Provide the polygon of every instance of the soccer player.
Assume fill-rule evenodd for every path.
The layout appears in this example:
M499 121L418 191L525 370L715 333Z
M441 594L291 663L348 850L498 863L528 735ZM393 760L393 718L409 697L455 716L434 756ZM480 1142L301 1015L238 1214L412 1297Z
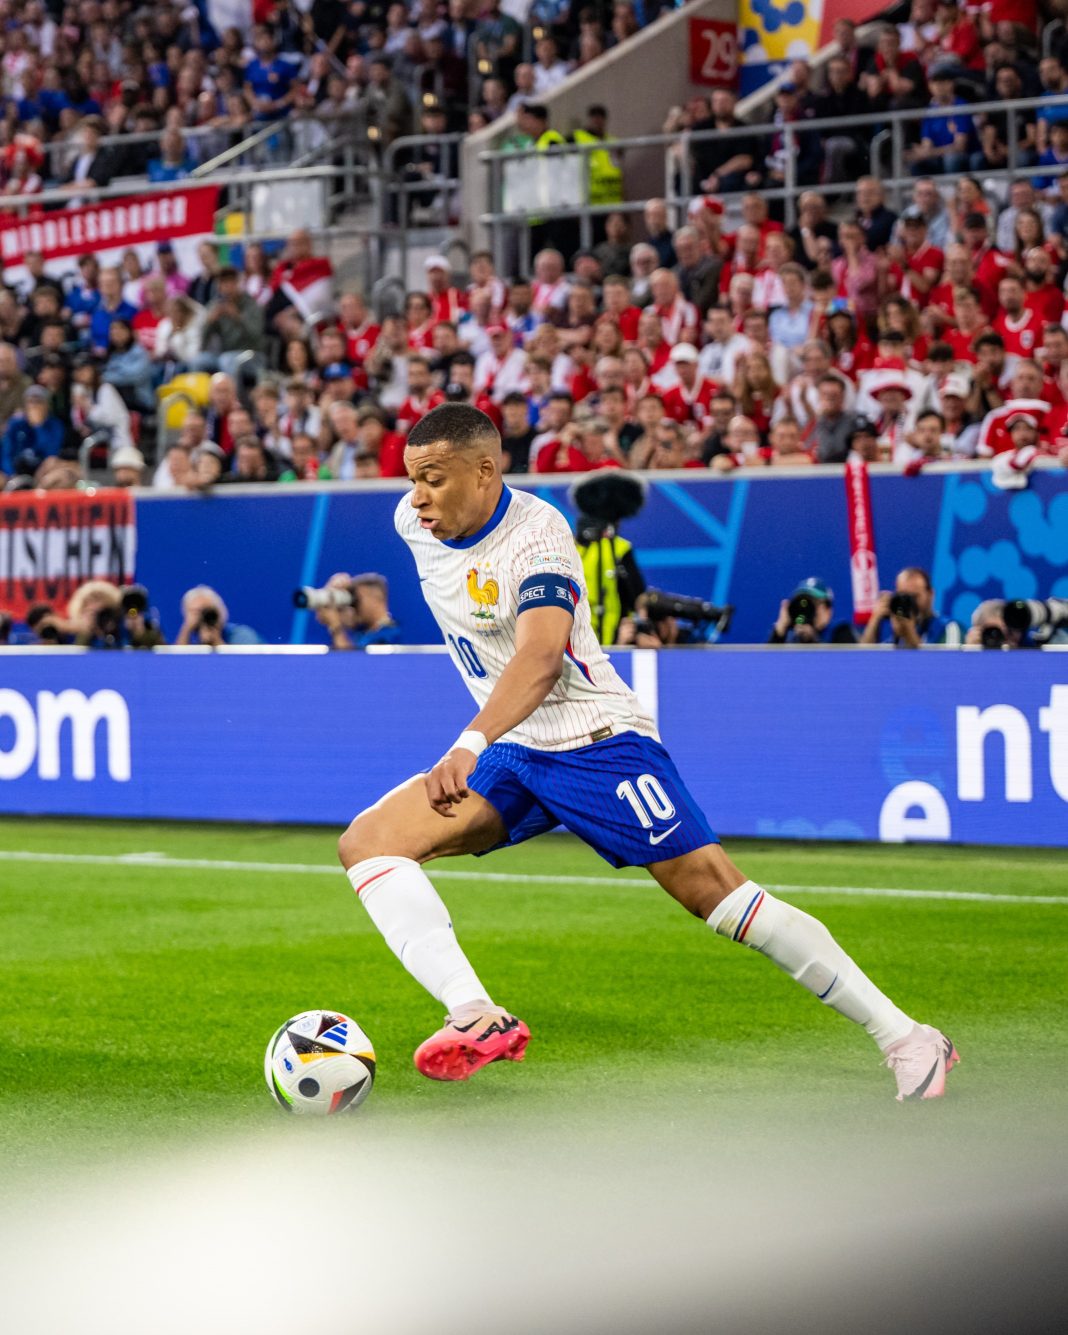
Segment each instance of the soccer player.
M445 1024L414 1053L417 1069L432 1079L461 1081L496 1059L521 1060L531 1033L524 1022L493 1002L457 940L447 909L421 866L431 859L514 844L564 824L614 866L643 865L666 891L719 935L762 953L827 1005L866 1028L897 1078L898 1098L940 1096L957 1055L952 1042L931 1026L917 1024L882 993L815 919L748 880L729 860L659 740L654 723L607 660L592 630L581 561L565 518L532 494L510 491L501 478L501 440L489 417L466 404L436 407L411 429L403 458L414 488L397 505L395 527L412 550L424 594L479 710L445 755L427 773L411 778L354 819L338 847L351 884L387 943L413 977L447 1009Z

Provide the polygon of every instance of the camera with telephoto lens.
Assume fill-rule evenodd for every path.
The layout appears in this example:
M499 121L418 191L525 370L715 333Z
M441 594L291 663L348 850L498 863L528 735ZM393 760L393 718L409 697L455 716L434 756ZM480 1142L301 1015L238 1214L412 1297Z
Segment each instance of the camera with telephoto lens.
M980 636L980 642L983 649L1003 649L1006 645L1006 636L1000 626L992 625L983 626Z
M919 609L915 596L909 593L894 593L891 597L889 603L889 612L891 616L912 621L917 618Z
M1033 641L1044 644L1059 630L1068 626L1068 599L1052 598L1047 600L1027 599L1006 600L1003 609L1003 617L1007 629L1022 635L1031 632Z
M217 608L211 607L203 608L199 621L199 628L215 629L219 626L220 620L220 614Z
M293 604L295 608L316 610L327 608L341 609L353 606L355 599L352 589L335 587L317 588L305 586L293 593Z
M790 600L788 606L788 616L792 626L814 625L817 610L820 604L820 600L807 593L797 593Z
M713 623L720 634L726 633L729 628L734 609L731 605L721 607L701 599L670 593L655 589L648 589L645 596L646 616L651 623L668 618L675 618L696 623Z

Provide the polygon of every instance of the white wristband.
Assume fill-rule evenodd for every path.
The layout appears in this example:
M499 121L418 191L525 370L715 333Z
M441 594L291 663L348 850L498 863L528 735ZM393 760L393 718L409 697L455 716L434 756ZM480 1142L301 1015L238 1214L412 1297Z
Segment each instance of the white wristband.
M476 730L464 730L450 749L464 749L473 753L477 758L490 745L485 735Z

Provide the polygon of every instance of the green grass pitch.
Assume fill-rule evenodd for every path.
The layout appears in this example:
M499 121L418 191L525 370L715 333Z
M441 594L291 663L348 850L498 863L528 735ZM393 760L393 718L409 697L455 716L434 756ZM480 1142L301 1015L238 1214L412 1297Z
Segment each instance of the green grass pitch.
M627 1113L714 1128L759 1110L774 1119L818 1118L830 1108L856 1129L887 1133L921 1115L941 1134L1004 1135L1005 1122L1053 1125L1068 1112L1066 1044L1068 901L1063 854L1057 851L727 842L742 869L766 885L822 887L814 894L781 893L822 918L852 955L905 1009L946 1029L963 1055L942 1103L901 1108L871 1042L755 954L717 939L634 869L617 874L571 837L549 837L488 858L438 864L459 875L438 882L468 954L496 998L525 1017L534 1033L525 1064L492 1067L467 1085L437 1085L414 1072L411 1051L440 1021L440 1012L387 951L341 875L206 866L186 868L111 861L129 853L197 860L332 866L336 837L324 830L18 819L0 821L0 850L69 856L70 861L0 859L0 1034L0 1139L7 1164L28 1166L45 1154L111 1153L285 1121L263 1086L262 1055L268 1035L292 1013L319 1005L347 1011L369 1031L379 1057L377 1088L351 1121L422 1128L532 1115L546 1125ZM1052 904L836 894L826 887L896 888L1065 899ZM509 883L483 879L487 872L561 879Z

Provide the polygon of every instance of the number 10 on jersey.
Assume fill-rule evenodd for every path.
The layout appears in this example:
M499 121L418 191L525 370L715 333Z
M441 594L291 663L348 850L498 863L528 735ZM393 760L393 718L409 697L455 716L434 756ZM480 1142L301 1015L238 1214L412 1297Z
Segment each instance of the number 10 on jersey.
M676 810L660 782L652 775L647 773L639 776L635 783L625 780L618 785L616 791L617 798L627 801L644 829L653 829L654 819L662 821L670 820L675 814Z

